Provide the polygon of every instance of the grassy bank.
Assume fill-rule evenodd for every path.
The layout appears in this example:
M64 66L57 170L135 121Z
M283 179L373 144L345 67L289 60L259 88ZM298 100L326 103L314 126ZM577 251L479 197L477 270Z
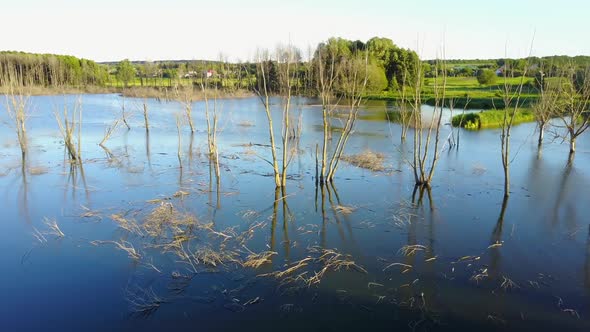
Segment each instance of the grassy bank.
M457 115L452 118L452 125L455 127L462 127L468 129L476 130L484 128L499 128L503 125L504 117L504 110L490 110L474 113L469 113ZM517 124L536 121L534 115L530 109L524 109L517 112L514 119L514 124ZM512 116L512 110L508 113Z
M455 108L482 109L503 108L502 91L504 88L504 78L498 77L496 84L486 85L480 85L475 77L448 77L445 94L445 104L449 106L451 99ZM524 81L523 93L521 101L523 105L528 105L538 99L538 93L532 86L533 78L526 77ZM422 95L422 102L428 105L435 105L434 86L434 79L424 79L424 87ZM399 101L401 95L397 92L390 92L388 91L377 94L367 95L366 98L370 100L376 100ZM522 82L520 77L510 78L506 81L513 89Z

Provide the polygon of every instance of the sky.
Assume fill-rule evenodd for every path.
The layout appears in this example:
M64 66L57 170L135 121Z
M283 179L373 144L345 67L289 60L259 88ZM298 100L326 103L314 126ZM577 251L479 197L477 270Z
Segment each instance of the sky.
M416 50L424 60L443 56L447 59L486 59L490 58L559 55L590 55L590 37L587 22L590 15L590 0L494 0L490 1L468 0L274 0L214 0L210 1L192 0L0 0L0 49L42 53L67 54L99 61L117 61L127 58L132 60L219 59L220 54L231 61L245 61L254 59L257 49L272 49L280 43L291 43L306 52L331 36L366 41L375 36L390 38L400 47Z

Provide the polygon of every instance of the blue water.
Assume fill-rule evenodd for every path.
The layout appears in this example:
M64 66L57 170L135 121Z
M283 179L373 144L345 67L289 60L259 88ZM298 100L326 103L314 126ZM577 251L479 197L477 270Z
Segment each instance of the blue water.
M333 186L315 189L315 144L321 144L321 111L315 100L297 99L291 112L293 121L303 119L298 151L289 167L290 178L285 192L276 192L270 168L266 116L258 98L220 100L218 144L221 174L219 186L211 172L207 149L204 103L193 103L193 120L198 130L192 135L186 122L181 133L181 169L178 159L177 113L182 115L181 103L148 101L151 129L146 136L141 112L143 100L110 95L84 95L80 98L83 109L82 146L83 168L74 167L65 159L64 145L53 113L73 104L78 96L31 96L28 125L29 152L24 169L15 134L3 108L0 132L0 201L1 221L0 282L2 331L61 331L234 330L412 330L587 330L590 326L590 222L590 134L580 136L574 162L568 165L568 144L548 133L542 151L538 150L534 123L513 127L512 193L502 215L503 177L500 158L500 130L462 131L459 149L449 149L445 143L430 192L413 196L413 175L405 160L411 157L411 129L406 143L400 143L400 125L384 121L358 120L344 154L354 154L368 149L385 154L386 172L373 172L341 162ZM233 236L227 240L206 230L189 230L195 236L184 244L187 251L205 248L235 250L242 262L250 252L275 251L272 262L256 269L229 262L214 267L203 264L194 267L158 245L170 242L174 234L138 234L121 228L111 215L118 214L141 223L162 202L195 219L199 225L213 223L210 229ZM319 284L307 285L259 275L284 269L322 249L332 249L347 256L368 273L353 270L327 271ZM107 126L119 117L124 102L132 129L119 128L106 144L110 154L98 145ZM156 295L162 302L147 314L139 314L135 305L145 292ZM65 237L50 236L44 218L55 219ZM133 259L111 241L131 243L141 258ZM363 113L382 112L394 106L376 102L363 107ZM399 250L405 245L421 245L425 248L406 258ZM279 140L281 110L276 99L273 115ZM323 264L317 260L302 269L310 278ZM237 244L238 236L255 225L250 238ZM440 137L448 138L450 127L445 124ZM407 272L400 264L384 269L393 262L413 266ZM341 206L353 208L351 214L338 210ZM485 270L485 278L472 278ZM343 126L336 117L333 126ZM448 123L448 109L443 122Z

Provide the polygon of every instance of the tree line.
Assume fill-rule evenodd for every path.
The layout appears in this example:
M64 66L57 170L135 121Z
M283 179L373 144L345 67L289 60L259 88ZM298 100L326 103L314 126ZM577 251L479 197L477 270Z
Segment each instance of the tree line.
M0 76L7 76L9 72L13 73L14 78L18 79L22 85L31 85L47 87L62 85L73 86L103 86L108 79L108 72L106 67L98 64L91 60L77 58L73 56L48 54L37 54L21 52L10 52L4 51L0 53ZM3 87L7 82L0 82Z

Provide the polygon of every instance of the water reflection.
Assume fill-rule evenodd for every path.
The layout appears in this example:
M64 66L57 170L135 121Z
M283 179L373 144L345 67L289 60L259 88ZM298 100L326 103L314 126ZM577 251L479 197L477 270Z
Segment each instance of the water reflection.
M152 171L151 153L150 148L150 134L149 130L146 129L145 134L145 144L146 158L150 171Z
M573 164L571 158L569 156L563 171L563 173L557 186L557 196L553 210L552 226L555 227L559 223L561 211L564 208L566 208L566 214L572 213L575 214L575 206L572 204L566 204L568 203L566 199L569 191L570 191L570 181L571 175L573 171ZM568 223L573 222L575 223L575 220L568 220L567 216L564 216L564 218Z
M64 193L64 198L67 194L67 190L71 187L72 200L76 201L77 191L81 182L85 195L87 203L89 202L90 192L85 176L84 167L82 163L68 163L69 165L67 178L66 183L66 189Z
M490 242L490 246L501 244L503 242L502 238L504 223L505 215L508 203L508 197L504 196L502 203L500 212L495 226L492 232ZM490 255L490 260L489 275L492 280L496 280L500 277L501 254L501 250L491 250Z
M25 156L24 151L21 160L22 160L21 165L21 178L22 182L19 191L19 195L18 204L20 212L27 224L31 224L31 219L29 207L29 191L27 177L27 163L26 165L27 160Z
M270 251L276 251L276 244L277 240L276 237L279 208L279 202L281 202L282 210L282 229L283 233L282 235L283 253L287 264L290 264L290 253L291 243L289 236L288 225L292 218L292 215L289 208L287 200L286 187L276 187L274 193L274 200L272 205L271 224L271 234L269 244Z
M589 291L590 293L590 225L588 225L588 232L586 242L586 247L584 267L584 284L588 292Z
M423 205L424 195L426 192L428 200L430 209L432 211L435 209L434 204L432 194L432 190L430 187L424 186L414 186L414 187L411 198L411 202L417 206L421 206ZM418 194L418 196L415 195Z

